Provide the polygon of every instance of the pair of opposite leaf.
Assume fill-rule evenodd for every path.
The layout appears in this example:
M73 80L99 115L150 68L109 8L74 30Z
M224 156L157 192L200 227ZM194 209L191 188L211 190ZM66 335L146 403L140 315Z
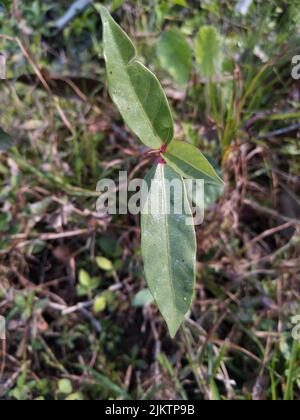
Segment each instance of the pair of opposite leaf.
M149 186L149 191L145 203L146 208L151 208L151 201L159 202L159 209L166 209L168 205L176 206L176 200L183 199L185 203L180 203L185 209L189 208L188 199L183 178L204 179L219 185L223 183L212 166L199 150L190 144L174 140L174 124L167 98L156 76L137 60L135 47L127 35L114 20L106 8L101 6L100 12L103 24L103 41L110 95L128 126L146 146L152 149L166 150L161 154L168 165L159 164L152 168L145 179ZM182 217L178 217L170 208L170 212L164 211L159 217L142 212L142 252L147 283L157 305L167 323L170 335L174 337L190 307L193 296L196 274L196 239L194 226L188 225L185 219L193 217L190 209ZM183 193L180 197L167 197L165 184L177 179L181 181ZM150 187L155 180L155 191Z

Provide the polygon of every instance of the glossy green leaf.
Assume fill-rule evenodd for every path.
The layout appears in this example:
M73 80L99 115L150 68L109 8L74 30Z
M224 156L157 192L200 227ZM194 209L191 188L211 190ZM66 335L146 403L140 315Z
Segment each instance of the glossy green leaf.
M0 151L5 151L12 147L13 143L12 139L5 131L4 132L0 126Z
M146 178L148 193L143 195L142 226L142 252L147 283L160 311L167 323L171 336L174 337L191 305L195 282L196 247L195 228L191 223L192 215L183 180L174 170L166 165L159 164L150 171ZM167 186L174 181L180 185L181 192L175 191ZM178 214L174 211L184 206L185 210Z
M209 78L218 75L220 72L221 67L223 58L222 53L220 36L216 29L212 26L203 26L199 31L196 38L195 43L195 53L197 62L200 67L201 76Z
M223 185L223 182L211 164L203 154L196 147L189 143L175 140L168 146L167 151L163 153L163 157L170 167L171 167L182 176L186 178L197 179L201 179Z
M189 82L191 72L193 67L191 49L184 36L177 30L168 30L163 33L157 45L157 55L160 61L161 65L173 78L177 83L183 85Z
M173 139L174 133L174 128L173 121L169 105L165 94L157 78L142 64L136 58L136 50L128 36L113 19L105 7L101 6L100 10L103 24L103 28L104 56L106 61L110 95L127 124L146 146L155 149L159 148L163 144L167 144Z

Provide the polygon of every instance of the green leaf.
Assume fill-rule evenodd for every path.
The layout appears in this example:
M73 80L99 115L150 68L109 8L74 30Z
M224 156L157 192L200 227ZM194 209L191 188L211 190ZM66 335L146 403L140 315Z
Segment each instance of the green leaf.
M87 288L89 288L91 284L91 279L90 275L84 270L82 268L79 273L79 281L81 285Z
M188 223L193 219L182 178L168 166L159 164L152 169L145 178L148 188L148 193L142 196L143 205L141 221L142 225L142 252L147 283L160 311L167 323L170 335L174 337L191 305L195 282L196 245L195 230L194 226ZM178 182L181 188L181 194L176 194L173 188L168 188L168 184L173 181ZM185 210L180 214L175 214L174 209L184 206ZM156 208L156 212L150 210Z
M161 65L174 79L176 83L183 85L188 83L193 66L192 59L191 51L190 47L185 38L178 30L168 30L163 33L157 45L157 55L160 61Z
M95 298L93 308L95 313L99 313L105 310L106 308L106 303L107 305L106 299L104 294L100 295Z
M110 271L114 268L112 263L109 259L102 257L98 257L96 258L96 262L98 266L98 267L104 271Z
M143 307L149 305L153 302L153 297L149 289L144 289L140 291L134 296L134 298L132 304L132 306L138 308Z
M76 401L80 400L78 401L84 400L83 394L80 392L75 392L77 393L73 393L69 395L66 399L66 401Z
M175 140L168 146L167 151L163 153L163 157L168 164L170 166L183 177L191 179L201 179L223 185L223 182L211 164L203 154L196 147L189 143Z
M200 67L201 76L209 78L218 75L220 72L223 57L222 53L220 36L216 29L212 26L203 26L199 31L195 41L195 53L197 62Z
M0 151L5 151L9 149L9 148L13 146L13 142L11 137L4 131L3 131L1 127L0 128Z
M73 387L71 381L67 379L61 379L58 383L58 388L60 393L65 395L70 394L73 392Z
M147 146L154 149L158 149L163 144L167 144L173 139L174 133L174 126L170 108L165 94L157 78L142 64L136 58L136 50L128 36L113 19L105 7L101 6L100 9L103 25L104 54L106 62L110 94L125 121L130 128L140 139Z

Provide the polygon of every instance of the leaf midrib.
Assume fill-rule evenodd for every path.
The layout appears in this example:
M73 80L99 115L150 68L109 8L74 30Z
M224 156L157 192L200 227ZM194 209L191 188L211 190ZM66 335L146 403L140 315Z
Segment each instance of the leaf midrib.
M203 170L201 170L195 166L195 165L188 161L184 158L175 156L176 155L171 153L173 152L168 152L165 154L167 157L168 153L169 155L175 157L177 159L181 160L185 163L190 166L197 171L200 172L204 173L207 176L213 180L218 179L219 182L223 184L223 182L219 177L218 175L214 176L213 176L209 174Z
M171 263L171 246L169 240L170 238L169 233L168 218L166 204L166 198L165 177L165 169L163 164L160 169L162 173L163 187L163 201L165 224L166 242L167 248L168 270L169 276L168 278L171 291L174 303L174 318L176 315L176 294L174 286L172 282L173 275L174 275Z

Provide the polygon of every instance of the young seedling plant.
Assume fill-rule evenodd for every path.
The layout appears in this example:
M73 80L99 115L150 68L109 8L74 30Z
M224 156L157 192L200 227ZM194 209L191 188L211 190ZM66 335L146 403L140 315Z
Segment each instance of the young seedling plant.
M195 226L186 220L191 219L192 213L184 179L203 179L220 186L223 182L205 156L193 145L174 139L174 125L171 110L166 96L156 76L138 61L135 47L127 35L114 20L106 8L101 6L100 10L103 26L103 43L110 96L120 112L126 124L146 146L159 152L160 160L146 175L145 180L149 188L144 204L148 211L141 214L142 254L146 279L150 290L157 305L167 324L171 336L174 337L189 310L193 297L196 278L196 243ZM181 183L183 193L178 198L175 193L167 194L166 184L176 180ZM187 209L179 218L174 210L178 200L183 201L182 208ZM168 205L169 209L160 213L151 213L150 208L166 209Z

